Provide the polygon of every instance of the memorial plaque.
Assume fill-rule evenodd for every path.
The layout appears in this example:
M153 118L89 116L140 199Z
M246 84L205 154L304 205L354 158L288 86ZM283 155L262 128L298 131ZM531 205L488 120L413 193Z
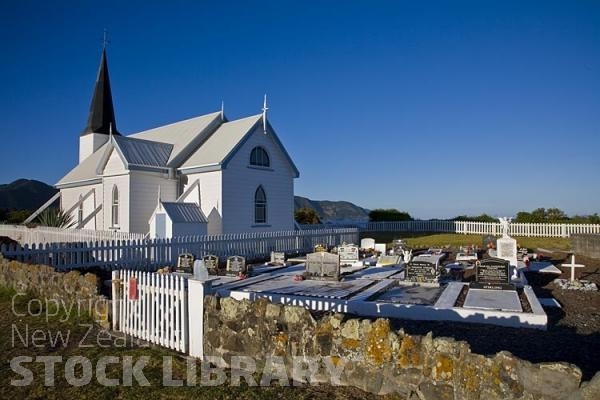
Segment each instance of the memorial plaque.
M327 246L324 244L318 244L314 246L314 252L327 252Z
M359 262L359 250L358 246L352 245L346 245L338 247L338 254L340 258L340 264L351 264Z
M424 261L412 261L406 264L405 280L415 282L438 282L439 273L438 272L435 263L428 262Z
M189 253L183 253L178 256L177 265L175 272L186 273L193 273L193 264L195 259L193 254Z
M325 252L317 252L313 253L307 254L306 267L306 278L320 280L334 280L338 281L340 278L340 260L339 255Z
M283 252L277 252L271 251L270 265L285 265L285 253Z
M246 274L247 272L245 258L241 256L232 256L227 258L226 270L229 275L233 275Z
M213 275L218 275L219 269L219 258L215 255L207 255L203 257L204 264L210 274Z
M510 284L509 261L497 258L487 258L476 264L476 281L470 283L470 288L480 289L503 290L515 290L515 285Z
M389 266L396 265L400 263L400 256L398 255L383 255L378 258L377 264L381 265L382 266Z

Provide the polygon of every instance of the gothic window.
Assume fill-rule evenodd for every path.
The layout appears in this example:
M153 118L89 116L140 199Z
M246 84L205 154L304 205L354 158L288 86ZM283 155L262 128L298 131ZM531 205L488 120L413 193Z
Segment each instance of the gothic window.
M267 201L265 192L262 186L259 186L256 191L254 196L255 210L255 217L254 219L255 223L267 223Z
M263 147L257 146L251 151L250 160L250 165L257 166L266 167L270 167L270 162L268 154Z
M115 186L117 185L113 186L112 195L112 208L111 206L112 214L112 226L114 227L119 225L119 192L117 186Z

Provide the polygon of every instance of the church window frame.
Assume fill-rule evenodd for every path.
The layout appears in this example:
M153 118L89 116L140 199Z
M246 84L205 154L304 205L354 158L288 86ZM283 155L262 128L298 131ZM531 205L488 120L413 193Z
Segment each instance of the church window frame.
M254 224L267 224L267 205L268 205L266 193L262 185L259 185L255 192L254 197Z
M252 149L250 156L250 166L269 168L270 166L270 158L268 153L264 147L260 146L257 146Z
M114 185L112 189L111 204L111 222L113 227L118 227L119 225L119 191L117 185Z

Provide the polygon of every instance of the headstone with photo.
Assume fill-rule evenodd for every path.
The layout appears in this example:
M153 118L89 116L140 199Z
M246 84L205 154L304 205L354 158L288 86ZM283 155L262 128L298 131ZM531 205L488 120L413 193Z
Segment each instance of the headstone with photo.
M189 253L183 253L178 256L176 270L175 268L175 272L186 273L193 273L193 265L195 258L193 254Z
M241 256L232 256L227 258L227 262L226 267L227 274L232 275L247 274L247 270L245 258Z
M307 254L306 259L305 275L307 279L324 280L333 280L338 281L340 278L340 260L339 255L325 252L316 252Z
M405 269L405 281L424 283L438 283L439 275L440 275L435 263L424 261L411 261L406 264Z
M510 283L510 268L509 261L498 258L487 258L476 263L475 282L470 282L470 287L476 289L505 290L515 290L515 286Z
M219 271L219 258L215 255L207 255L203 257L204 264L210 274L213 275L218 275Z
M358 246L352 244L343 245L338 247L338 253L341 265L347 264L351 264L359 262L359 250Z
M371 249L375 249L375 239L371 238L364 238L361 240L360 247L361 249L365 249L366 250Z

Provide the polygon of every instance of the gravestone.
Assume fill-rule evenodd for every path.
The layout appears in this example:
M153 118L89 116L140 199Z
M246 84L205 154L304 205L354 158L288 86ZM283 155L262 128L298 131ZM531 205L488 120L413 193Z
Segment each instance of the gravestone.
M177 265L175 271L175 272L186 273L193 273L193 271L194 255L190 253L183 253L178 256Z
M316 244L314 247L314 252L327 252L327 246L324 244Z
M404 250L408 249L407 248L407 244L401 239L396 239L393 241L392 248L394 254L403 254Z
M204 264L210 274L213 275L218 275L219 269L219 258L215 255L207 255L203 257Z
M406 264L405 280L413 282L436 283L438 282L439 272L436 267L435 263L424 261L412 261Z
M484 249L495 249L497 245L497 237L493 235L488 235L483 238L483 245Z
M235 275L244 274L248 273L246 265L245 258L241 256L232 256L227 258L226 270L229 275Z
M502 237L497 240L497 256L495 257L505 260L509 262L509 265L516 267L517 265L517 243L515 239L510 237Z
M387 251L386 244L384 243L375 243L375 248L374 246L375 251L380 253L384 255L386 254L386 249Z
M338 281L340 278L340 260L339 255L325 252L307 253L306 260L306 266L305 275L307 279L326 280L333 280Z
M500 258L488 258L476 263L475 282L470 282L470 287L476 289L505 290L515 290L515 286L510 283L510 266L508 261Z
M338 247L338 253L340 260L340 264L351 264L359 262L359 250L358 246L350 244L351 245L343 245Z
M396 265L400 263L400 256L398 255L383 255L378 258L377 263L381 266L389 266Z
M278 252L272 251L271 254L270 263L268 264L273 265L281 266L285 265L285 253L283 252Z
M374 249L375 247L375 239L371 238L363 238L361 241L360 248L365 249Z

